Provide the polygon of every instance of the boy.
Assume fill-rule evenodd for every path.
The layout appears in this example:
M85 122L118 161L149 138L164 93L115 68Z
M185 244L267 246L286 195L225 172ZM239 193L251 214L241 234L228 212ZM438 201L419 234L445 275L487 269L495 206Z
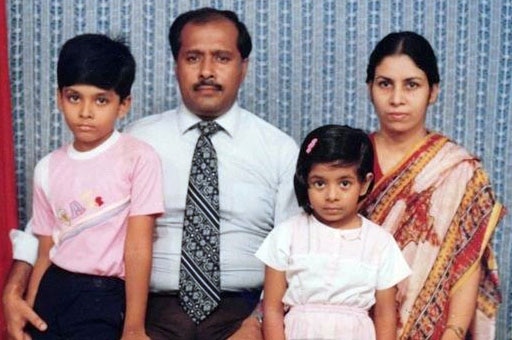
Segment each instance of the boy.
M61 49L57 67L58 82L57 103L74 138L73 142L58 149L40 160L35 169L34 184L32 230L39 238L38 256L30 282L27 298L37 313L49 324L46 332L40 332L33 328L29 330L34 339L78 338L116 339L125 338L149 339L145 334L144 323L152 254L152 235L155 216L163 212L163 199L160 161L153 149L147 144L115 130L115 122L127 114L131 103L130 92L135 76L135 61L128 48L122 43L98 34L83 34L68 40Z

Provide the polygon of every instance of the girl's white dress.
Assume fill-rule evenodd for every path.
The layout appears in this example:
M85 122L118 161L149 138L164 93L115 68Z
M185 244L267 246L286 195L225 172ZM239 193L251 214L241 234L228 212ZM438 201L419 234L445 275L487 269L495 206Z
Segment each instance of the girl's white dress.
M291 340L304 339L375 339L375 331L373 323L367 312L375 302L375 291L390 288L405 278L410 274L410 269L391 234L379 226L361 216L362 225L359 229L339 230L320 223L314 216L303 213L293 217L274 228L257 251L256 256L268 266L280 271L285 271L288 287L283 298L283 303L291 308L285 317L285 330L286 338Z

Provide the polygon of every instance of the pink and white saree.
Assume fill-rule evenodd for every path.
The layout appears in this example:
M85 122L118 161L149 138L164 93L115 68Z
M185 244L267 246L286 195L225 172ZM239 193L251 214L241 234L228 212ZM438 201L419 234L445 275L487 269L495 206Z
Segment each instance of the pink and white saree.
M473 339L493 339L496 312L501 299L498 284L497 266L490 242L493 231L504 213L504 208L496 200L487 176L478 160L464 149L440 134L431 133L399 164L376 183L374 189L362 203L361 212L371 220L381 225L393 234L413 271L412 275L399 286L398 299L400 305L398 331L399 339L440 339L445 329L448 316L450 296L466 279L480 260L483 274L480 282L476 313L471 330Z

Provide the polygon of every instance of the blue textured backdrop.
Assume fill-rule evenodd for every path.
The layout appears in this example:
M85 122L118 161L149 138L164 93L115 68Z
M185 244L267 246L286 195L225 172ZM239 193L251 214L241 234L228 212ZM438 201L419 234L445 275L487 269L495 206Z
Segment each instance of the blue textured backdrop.
M289 0L193 0L189 1L155 0L8 0L11 79L20 219L25 222L30 213L31 179L36 160L70 138L55 104L55 66L59 47L65 40L79 33L98 32L125 36L137 60L138 72L133 94L134 104L129 116L120 127L137 118L175 106L179 99L173 72L173 64L166 37L169 25L177 14L186 10L207 5L236 11L246 23L253 37L254 46L249 73L240 94L241 104L290 134L299 142L310 129L326 123L344 123L370 130L376 127L377 121L369 103L364 82L366 63L369 53L378 40L390 31L407 29L422 33L431 41L439 57L442 91L438 103L429 111L428 120L429 126L450 136L481 157L500 199L509 207L512 199L512 115L511 108L512 86L512 0L481 1L415 0L356 1L314 0L293 1ZM507 216L497 232L494 240L498 254L504 298L499 317L498 339L512 339L512 267L511 216Z

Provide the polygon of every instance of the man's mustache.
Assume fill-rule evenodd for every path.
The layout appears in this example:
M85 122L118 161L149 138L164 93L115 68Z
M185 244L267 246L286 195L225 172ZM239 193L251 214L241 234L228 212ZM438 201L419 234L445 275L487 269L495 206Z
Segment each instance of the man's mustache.
M208 86L213 87L216 89L214 90L220 91L222 90L222 86L221 85L216 83L212 80L211 80L205 79L207 80L202 80L197 83L193 85L193 90L195 91L199 89L199 88L203 86Z

